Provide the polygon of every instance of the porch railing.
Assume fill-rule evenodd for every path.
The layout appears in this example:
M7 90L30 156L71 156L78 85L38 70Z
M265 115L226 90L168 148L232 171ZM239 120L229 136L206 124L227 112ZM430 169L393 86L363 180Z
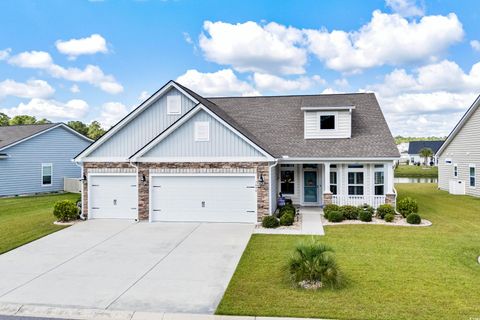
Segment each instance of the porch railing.
M371 206L376 209L381 205L385 203L385 196L375 195L332 195L332 203L338 205L350 205L357 206L367 204Z

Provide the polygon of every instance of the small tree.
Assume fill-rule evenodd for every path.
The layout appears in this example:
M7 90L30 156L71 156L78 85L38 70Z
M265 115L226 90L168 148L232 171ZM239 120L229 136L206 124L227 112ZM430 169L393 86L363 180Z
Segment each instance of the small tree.
M22 115L17 115L9 120L9 125L17 125L34 124L38 122L34 116Z
M10 117L9 117L4 113L0 113L0 126L7 126L9 125Z
M88 137L94 140L96 140L102 136L105 132L105 131L101 126L99 122L95 121L94 121L89 125L88 130Z
M428 158L432 157L433 155L433 150L429 148L422 148L419 153L419 154L423 159L424 157L424 165L427 165L428 163Z

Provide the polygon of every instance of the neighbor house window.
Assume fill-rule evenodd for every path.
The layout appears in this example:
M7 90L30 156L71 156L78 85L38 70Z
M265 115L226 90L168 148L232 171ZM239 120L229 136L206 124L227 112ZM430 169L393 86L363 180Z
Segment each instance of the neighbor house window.
M364 193L364 172L354 171L355 172L350 171L349 173L348 171L348 194L351 195L363 195Z
M181 114L181 97L178 95L170 95L172 96L167 96L167 114L172 115L176 115Z
M51 186L52 184L52 178L53 168L52 164L42 164L41 170L42 178L42 186Z
M335 129L335 115L320 115L320 129L323 130L330 130Z
M290 195L295 193L295 165L293 164L282 164L280 167L280 180L281 186L280 190L282 194L286 194Z
M469 186L471 187L475 187L476 185L476 169L475 165L470 165L469 168Z
M453 175L454 177L458 177L458 165L456 164L454 164L453 169Z
M199 121L197 122L195 122L195 134L194 132L195 137L195 141L209 141L209 122Z

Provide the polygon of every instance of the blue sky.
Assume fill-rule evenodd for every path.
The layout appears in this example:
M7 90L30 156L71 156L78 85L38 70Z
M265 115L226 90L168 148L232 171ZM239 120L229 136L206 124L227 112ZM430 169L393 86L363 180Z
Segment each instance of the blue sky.
M372 1L188 1L184 0L104 1L73 0L69 1L17 1L0 1L0 111L9 115L30 114L55 121L81 120L86 121L99 120L107 128L170 79L175 79L206 96L335 93L372 91L376 93L393 134L422 136L447 134L480 92L480 7L473 1L424 1L402 0Z

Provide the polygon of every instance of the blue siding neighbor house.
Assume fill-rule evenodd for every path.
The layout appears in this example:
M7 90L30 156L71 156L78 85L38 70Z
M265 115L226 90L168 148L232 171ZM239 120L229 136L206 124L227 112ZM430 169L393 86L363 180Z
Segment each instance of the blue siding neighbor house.
M0 127L0 196L7 196L48 192L62 191L64 178L80 178L81 170L72 160L75 155L90 145L92 141L62 123L52 124L8 126Z

